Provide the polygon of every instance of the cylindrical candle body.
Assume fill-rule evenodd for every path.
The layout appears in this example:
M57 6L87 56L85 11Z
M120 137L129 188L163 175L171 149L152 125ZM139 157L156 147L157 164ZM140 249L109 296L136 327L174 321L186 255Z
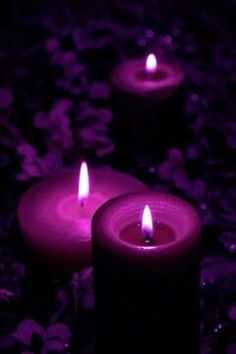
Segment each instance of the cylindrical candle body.
M38 260L55 268L75 270L82 266L91 264L91 222L92 216L98 207L111 198L118 195L132 191L142 191L148 189L141 182L131 176L106 168L89 169L91 190L88 197L83 206L79 204L77 193L78 186L79 168L74 168L59 173L54 176L49 177L33 186L23 194L18 207L18 217L24 240L34 257Z
M173 146L177 146L182 147L185 143L187 135L187 130L184 121L184 115L183 111L185 95L184 96L183 74L182 70L178 67L165 64L159 64L156 75L149 75L144 72L145 64L145 60L133 60L121 64L113 73L111 77L111 82L113 90L113 99L112 99L114 116L113 129L114 138L117 154L123 158L119 159L127 163L149 159L151 162L155 162L164 156L168 147Z
M199 307L198 300L199 278L198 237L200 229L200 224L198 216L194 209L187 203L178 198L165 194L145 193L143 194L131 194L113 199L102 206L96 213L93 219L92 228L94 275L97 341L97 354L117 353L134 354L167 354L171 353L192 354L199 354ZM140 239L140 246L135 244L136 240L135 236L129 244L121 235L129 230L129 226L140 220L142 209L146 203L150 206L154 217L161 224L163 239L163 233L169 233L170 239L160 244L145 245Z

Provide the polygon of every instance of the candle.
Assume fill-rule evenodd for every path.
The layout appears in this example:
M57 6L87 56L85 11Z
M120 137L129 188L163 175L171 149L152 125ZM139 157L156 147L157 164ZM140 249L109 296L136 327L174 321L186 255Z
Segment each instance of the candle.
M154 54L150 54L144 59L129 60L124 62L117 68L113 71L111 79L112 83L117 89L130 95L134 95L139 97L139 99L143 97L158 99L162 100L169 97L181 84L183 82L184 76L182 69L177 66L168 64L164 62L158 62L156 57Z
M93 218L92 227L95 302L96 314L97 354L113 353L138 354L148 353L155 354L179 353L184 354L199 354L198 294L199 278L198 246L199 242L200 223L198 215L194 208L186 202L172 195L150 192L129 194L114 198L98 209Z
M120 194L132 191L141 191L147 189L142 183L131 176L108 169L102 168L90 170L90 185L89 183L87 165L83 163L80 170L80 177L78 182L79 169L75 168L60 173L55 176L50 177L30 188L21 198L18 209L18 218L25 242L33 255L39 260L44 263L49 264L53 267L61 266L65 269L76 269L84 265L91 264L91 219L93 214L98 207L110 198Z
M142 156L145 160L150 159L154 162L165 154L166 150L170 145L183 146L186 139L186 130L183 111L184 101L184 74L179 65L160 61L154 54L150 54L144 59L138 59L128 60L123 63L114 70L111 76L111 83L113 90L114 134L117 153L121 155L125 155L128 163L135 161L137 154L139 161Z

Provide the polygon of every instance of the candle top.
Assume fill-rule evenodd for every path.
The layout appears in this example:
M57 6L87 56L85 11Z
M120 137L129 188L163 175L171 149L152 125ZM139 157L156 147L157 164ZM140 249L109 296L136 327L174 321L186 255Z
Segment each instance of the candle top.
M152 232L148 230L142 230L141 223L133 223L127 226L121 230L120 234L120 238L126 242L138 246L147 246L151 245L154 246L158 246L172 242L175 240L175 233L173 229L169 226L165 224L161 223L154 222Z
M73 168L61 171L54 176L51 176L33 186L24 193L20 201L18 208L18 216L21 228L28 245L37 253L43 255L42 259L51 263L67 265L71 263L76 269L79 263L87 264L90 262L91 244L91 218L97 208L103 203L114 196L132 191L144 191L148 188L141 182L131 176L115 171L107 167L93 168L89 169L90 189L90 195L81 207L77 196L78 189L79 165ZM86 182L83 191L87 193L88 190Z
M36 223L48 231L52 228L52 235L54 229L61 228L61 224L57 226L56 221L59 217L70 227L69 220L73 221L74 232L76 232L77 225L80 221L80 217L84 218L82 209L89 210L91 215L92 212L90 203L92 199L98 208L104 201L120 194L135 191L142 191L148 188L131 176L120 173L108 168L103 168L91 169L89 174L90 182L90 192L88 196L89 185L87 171L87 167L82 165L81 173L82 179L80 178L78 183L79 172L79 168L70 169L61 172L55 176L51 176L33 186L25 192L20 201L18 209L19 220L27 218L27 227L34 228ZM89 198L81 208L78 198L79 193L81 198ZM76 218L77 210L71 211L74 203L78 212L78 217ZM79 184L81 192L78 193L77 185ZM68 210L71 215L66 215Z
M128 60L124 62L114 70L111 77L111 81L114 87L131 95L146 96L152 98L162 99L168 97L180 85L184 78L183 70L178 65L165 63L157 60L152 53L145 59L138 59Z
M133 193L115 198L105 203L95 214L93 218L92 227L93 234L96 239L103 247L109 249L110 252L118 254L122 257L137 258L167 257L190 249L197 243L200 230L200 221L197 213L191 205L180 198L164 193L145 192L143 193ZM127 237L123 238L121 237L123 230L133 223L140 223L143 209L147 203L152 211L153 218L153 222L165 225L170 229L171 239L160 244L155 243L143 244L141 241L139 246L134 242L127 242ZM171 234L172 230L175 234Z

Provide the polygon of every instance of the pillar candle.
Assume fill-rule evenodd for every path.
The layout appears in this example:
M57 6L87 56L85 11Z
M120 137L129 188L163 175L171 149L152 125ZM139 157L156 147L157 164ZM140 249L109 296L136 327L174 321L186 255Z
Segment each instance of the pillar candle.
M198 314L199 267L198 250L200 227L200 223L198 215L194 208L183 200L171 195L151 192L127 194L113 199L107 202L95 213L92 223L92 238L93 254L97 344L97 354L117 353L134 354L167 354L171 353L192 354L199 354L199 329ZM152 215L153 224L151 233L145 221L141 224L143 209L147 222Z
M140 191L147 189L141 182L130 176L107 168L89 169L90 185L90 193L88 183L85 179L87 172L85 169L81 169L82 177L79 189L81 195L78 195L79 166L74 168L58 173L34 185L24 193L20 200L18 208L18 217L24 240L32 257L52 268L75 270L82 266L91 264L91 218L96 209L107 200L117 195L131 191Z
M170 145L183 146L186 139L186 129L184 121L183 109L184 101L184 73L182 68L176 64L159 61L154 54L150 54L147 58L127 60L118 66L113 72L111 76L111 85L113 89L113 101L114 121L113 128L117 154L122 156L121 161L123 161L123 155L127 163L134 162L137 157L139 161L148 159L154 162L165 155L166 150Z

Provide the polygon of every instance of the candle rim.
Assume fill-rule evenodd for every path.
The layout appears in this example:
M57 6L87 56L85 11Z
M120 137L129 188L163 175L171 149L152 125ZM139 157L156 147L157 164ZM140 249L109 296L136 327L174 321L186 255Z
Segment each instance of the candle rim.
M191 249L198 242L200 231L200 219L198 214L192 205L182 199L167 193L144 192L142 193L130 193L119 196L112 199L103 204L94 214L92 222L92 234L95 242L101 243L103 247L108 248L111 253L120 253L121 256L127 255L131 256L145 257L148 251L149 257L162 257L170 255L178 249ZM134 201L138 198L144 199L150 197L159 198L160 201L168 200L181 206L187 212L191 222L184 236L180 240L177 236L174 242L158 246L147 246L140 245L140 247L132 245L122 240L117 236L111 237L109 233L112 229L109 229L109 223L106 221L110 219L109 213L115 213L115 208L119 208L120 203L124 203L127 199L131 199ZM107 242L108 238L110 242Z
M183 69L179 63L171 63L165 62L161 60L158 61L158 71L165 69L168 74L165 80L157 81L148 80L144 85L142 81L138 79L137 74L139 72L143 72L145 67L145 58L132 59L134 60L129 59L121 63L113 72L111 76L111 81L114 86L130 94L137 94L141 95L149 94L154 91L159 91L171 89L181 84L184 79L185 75Z
M17 207L17 216L22 233L27 244L31 244L31 237L34 243L40 244L40 249L45 249L48 243L47 238L51 238L51 243L56 246L52 253L56 250L58 236L63 235L64 241L69 244L71 238L64 237L64 231L60 226L59 229L56 221L46 211L52 210L57 219L60 211L59 205L62 198L73 198L77 202L77 192L76 188L78 181L78 171L80 166L77 163L69 168L60 168L57 172L46 177L34 184L21 195ZM104 202L118 194L122 194L130 190L147 190L147 186L142 182L134 177L125 173L120 172L106 166L93 166L90 170L91 190L91 194L98 193L104 196ZM74 220L65 220L65 225L70 234L72 226L74 235L79 235L79 233ZM53 235L56 237L51 237ZM115 180L115 188L114 187Z

